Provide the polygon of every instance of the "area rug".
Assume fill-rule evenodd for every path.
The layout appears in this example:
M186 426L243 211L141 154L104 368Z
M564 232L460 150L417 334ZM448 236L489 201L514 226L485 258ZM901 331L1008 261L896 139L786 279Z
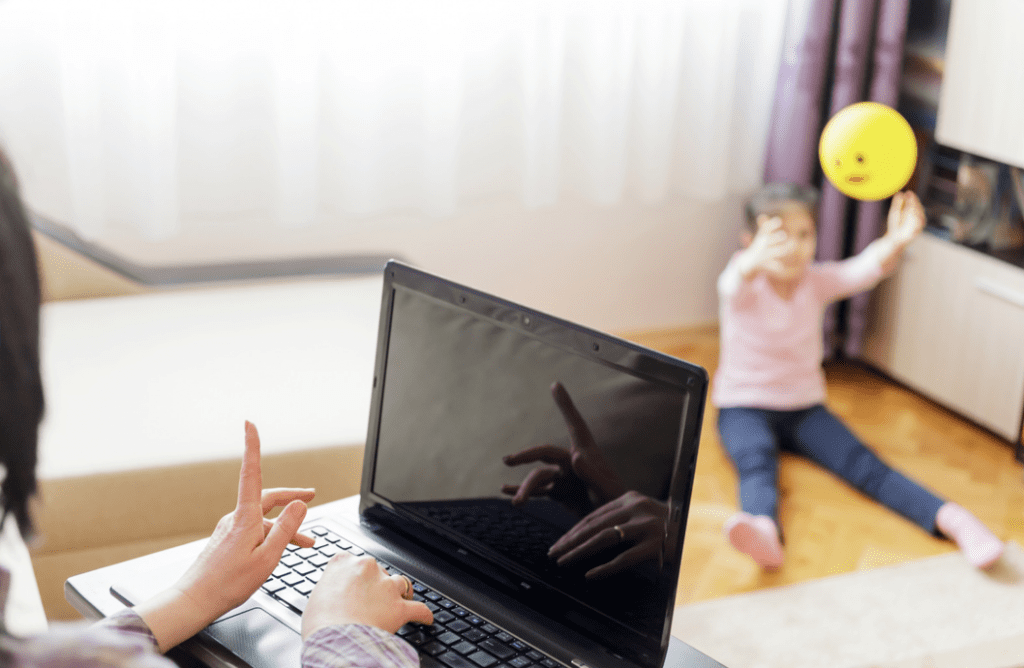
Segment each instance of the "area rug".
M911 562L681 606L675 612L672 634L730 668L1024 668L1024 549L1011 541L999 562L986 572L970 567L958 552Z

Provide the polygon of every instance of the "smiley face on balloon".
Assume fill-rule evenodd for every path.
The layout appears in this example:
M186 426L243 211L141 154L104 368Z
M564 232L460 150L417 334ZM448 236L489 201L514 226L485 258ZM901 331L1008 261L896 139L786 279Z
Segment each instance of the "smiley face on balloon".
M895 109L876 102L860 102L844 108L829 120L822 132L819 145L819 157L825 175L839 191L855 199L870 201L885 199L903 188L912 176L917 161L917 143L909 123Z

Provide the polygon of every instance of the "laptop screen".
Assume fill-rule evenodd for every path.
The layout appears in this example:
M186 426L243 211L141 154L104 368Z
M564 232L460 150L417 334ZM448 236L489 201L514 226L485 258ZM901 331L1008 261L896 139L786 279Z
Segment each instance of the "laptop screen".
M450 284L435 285L401 266L384 284L391 296L381 323L388 333L383 342L375 394L376 434L371 427L372 494L406 519L455 544L520 586L520 599L539 603L551 618L585 636L633 652L627 659L641 666L661 664L674 597L706 384L703 369Z

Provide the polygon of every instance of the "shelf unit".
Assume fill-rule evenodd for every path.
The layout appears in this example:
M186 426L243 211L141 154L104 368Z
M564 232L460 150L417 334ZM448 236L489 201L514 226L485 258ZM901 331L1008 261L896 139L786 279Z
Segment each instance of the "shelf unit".
M908 248L899 269L874 291L869 308L869 327L862 356L868 362L899 381L1017 445L1020 454L1024 413L1024 292L1024 269L926 232Z

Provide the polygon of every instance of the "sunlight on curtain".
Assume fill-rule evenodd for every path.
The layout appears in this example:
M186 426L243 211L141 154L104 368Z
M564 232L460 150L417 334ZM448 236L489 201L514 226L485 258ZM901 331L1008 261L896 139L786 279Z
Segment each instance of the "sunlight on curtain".
M451 216L471 202L513 196L526 207L543 208L573 197L604 206L630 201L655 204L675 195L712 202L758 184L788 10L786 0L593 0L586 2L535 1L303 0L283 2L216 0L0 0L0 139L20 172L26 199L34 209L95 239L111 226L129 226L148 239L170 239L184 229L242 223L276 229L369 224L380 213L407 212L427 218Z

